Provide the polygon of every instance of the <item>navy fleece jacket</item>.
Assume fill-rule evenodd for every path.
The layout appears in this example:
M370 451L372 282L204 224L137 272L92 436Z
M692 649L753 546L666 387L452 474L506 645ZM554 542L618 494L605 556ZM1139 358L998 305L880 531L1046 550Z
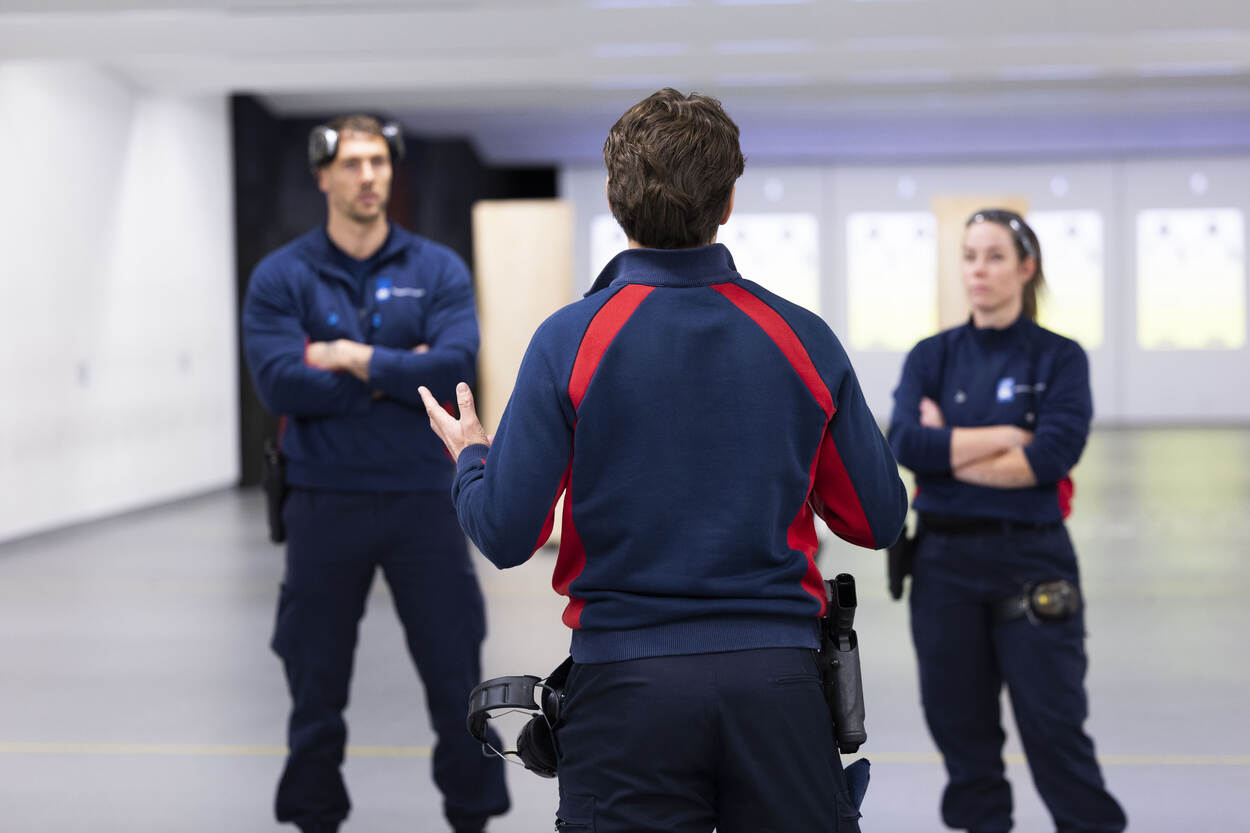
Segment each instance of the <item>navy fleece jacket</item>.
M1087 356L1079 344L1021 317L1005 329L977 329L969 322L919 342L908 355L894 397L895 403L888 435L897 460L916 474L917 494L913 503L917 511L964 517L1004 519L1043 524L1062 520L1071 487L1066 475L1079 459L1089 432L1093 409ZM1000 489L965 483L954 478L950 466L951 428L1011 424L1033 431L1034 439L1023 450L1038 484L1031 488ZM932 398L941 407L947 428L937 429L919 425L919 411L921 397Z
M416 387L426 385L440 401L454 402L454 385L461 380L471 380L479 340L471 281L463 261L453 251L392 224L384 245L368 261L354 264L331 243L323 227L313 230L265 257L250 278L242 319L245 356L261 401L271 412L289 417L281 445L287 457L288 483L309 488L375 491L443 490L450 486L454 469L440 441L432 433ZM367 383L346 372L328 372L304 363L306 343L341 338L374 345ZM412 350L423 343L431 349L419 355Z
M724 245L685 250L626 250L609 263L586 298L560 310L542 324L530 343L492 446L469 446L460 455L452 493L462 525L483 553L500 568L524 563L551 533L555 502L564 493L563 526L552 585L569 600L562 620L573 629L572 652L575 662L596 663L642 657L772 647L816 647L816 620L825 606L813 520L817 514L841 537L871 549L887 546L899 535L907 500L893 457L867 406L840 342L820 318L740 277Z

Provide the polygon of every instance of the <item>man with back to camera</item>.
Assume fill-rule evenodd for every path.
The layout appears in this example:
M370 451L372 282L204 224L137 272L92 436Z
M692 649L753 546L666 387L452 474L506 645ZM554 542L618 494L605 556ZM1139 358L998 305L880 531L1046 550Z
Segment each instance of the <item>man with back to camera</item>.
M251 275L243 313L244 348L256 389L267 409L288 419L282 440L289 491L283 510L287 536L286 565L272 647L282 659L293 701L289 725L289 753L274 802L277 818L307 833L336 831L351 807L341 772L346 736L344 718L358 628L376 568L383 570L423 685L437 741L433 753L434 780L444 796L444 812L456 833L480 833L488 817L506 812L509 804L500 760L487 759L464 729L464 704L480 677L479 650L485 634L484 603L448 494L454 470L439 442L426 431L417 385L450 402L456 381L472 375L479 338L467 266L451 250L388 222L386 211L394 164L403 152L398 129L367 116L345 116L313 129L309 160L327 205L327 223L266 256Z
M557 497L565 493L562 534L552 585L569 600L562 619L572 630L572 665L555 731L560 787L558 831L709 833L824 833L858 831L858 810L848 793L813 655L825 601L813 522L817 514L841 537L872 549L896 539L908 507L895 461L868 408L843 348L822 319L741 277L715 232L731 215L735 182L744 169L737 128L715 99L664 89L629 109L610 131L605 146L608 202L630 242L605 268L585 298L555 313L534 333L493 443L479 424L468 384L458 385L459 421L442 410L429 390L421 389L431 424L458 462L452 493L461 524L485 555L501 569L523 563L549 536Z

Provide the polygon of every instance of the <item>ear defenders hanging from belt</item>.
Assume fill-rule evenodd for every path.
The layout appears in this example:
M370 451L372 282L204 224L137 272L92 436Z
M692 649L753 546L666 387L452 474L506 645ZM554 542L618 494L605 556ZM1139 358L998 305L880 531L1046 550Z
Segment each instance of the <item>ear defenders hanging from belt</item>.
M339 148L340 131L322 123L310 131L308 146L308 159L311 169L315 171L333 161ZM396 122L386 122L381 125L381 136L387 143L392 166L403 160L405 152L402 130Z
M570 656L544 680L531 675L493 678L480 684L470 693L467 729L483 745L484 750L506 759L514 755L524 767L545 778L555 777L557 769L557 755L554 742L553 729L559 719L565 684L573 662ZM492 747L486 733L487 720L493 715L518 710L539 712L523 726L518 735L515 751L503 751ZM535 699L535 688L540 692L541 701Z

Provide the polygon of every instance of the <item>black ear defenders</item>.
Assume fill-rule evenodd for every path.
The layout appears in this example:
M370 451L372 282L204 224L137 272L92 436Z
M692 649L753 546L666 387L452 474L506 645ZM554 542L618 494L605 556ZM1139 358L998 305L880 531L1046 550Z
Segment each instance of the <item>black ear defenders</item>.
M314 172L335 159L339 145L340 131L323 124L313 128L309 134L308 153L309 165ZM396 165L404 158L405 152L402 130L396 122L384 122L381 127L381 133L388 147L392 165Z
M473 689L469 699L468 731L484 746L484 750L506 758L512 754L528 769L543 777L554 778L557 771L557 755L554 742L553 729L559 719L564 695L564 688L572 662L571 656L544 680L532 675L501 677L485 681ZM492 746L486 733L487 722L492 713L516 710L539 712L527 722L519 732L514 752L497 750ZM535 698L535 689L539 690L541 700Z

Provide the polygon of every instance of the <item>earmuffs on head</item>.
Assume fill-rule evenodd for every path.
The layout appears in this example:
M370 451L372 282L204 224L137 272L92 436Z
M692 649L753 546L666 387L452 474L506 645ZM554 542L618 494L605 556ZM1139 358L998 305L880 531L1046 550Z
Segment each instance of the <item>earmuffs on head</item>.
M340 131L322 123L311 130L308 145L308 159L310 167L314 172L333 161L337 153L340 142ZM381 134L388 147L392 165L396 165L404 159L405 151L402 130L396 122L384 122L381 127Z

